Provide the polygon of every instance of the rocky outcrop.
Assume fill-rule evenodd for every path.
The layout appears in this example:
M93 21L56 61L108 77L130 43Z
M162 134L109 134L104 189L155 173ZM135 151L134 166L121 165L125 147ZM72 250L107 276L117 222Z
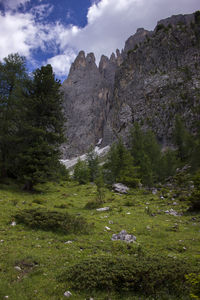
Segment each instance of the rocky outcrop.
M95 145L102 137L108 113L110 110L110 99L113 93L114 79L117 66L120 64L120 54L118 51L116 57L113 53L110 59L103 55L98 68L95 62L95 58L93 52L85 56L85 52L81 51L72 65L68 77L64 82L62 86L62 89L64 93L64 109L67 120L67 136L68 142L63 147L64 158L74 157L80 154L87 152L91 145ZM109 133L109 140L112 135L112 133Z
M170 143L174 126L175 118L177 114L181 115L189 129L195 130L195 122L199 120L200 98L200 34L199 25L194 23L190 23L194 18L193 14L189 16L182 16L172 17L172 25L165 27L164 24L169 25L170 19L158 22L163 26L157 26L154 31L137 49L129 50L127 57L124 61L123 65L117 70L115 77L115 84L113 98L114 105L108 119L114 132L126 139L128 133L134 122L138 122L142 125L144 129L151 128L157 136L159 141L164 145Z
M200 25L198 20L192 15L179 15L159 21L154 31L148 31L142 28L138 29L136 33L126 41L124 50L112 54L110 58L102 56L98 68L93 54L88 54L85 58L85 54L82 50L71 67L69 75L62 88L64 92L65 99L64 108L68 120L67 124L68 144L65 153L68 158L84 153L89 149L90 145L95 145L102 137L102 146L108 145L120 136L126 141L129 132L135 121L142 125L144 130L151 128L156 134L158 139L163 145L170 144L176 115L182 115L187 127L195 132L195 122L199 120L200 110Z

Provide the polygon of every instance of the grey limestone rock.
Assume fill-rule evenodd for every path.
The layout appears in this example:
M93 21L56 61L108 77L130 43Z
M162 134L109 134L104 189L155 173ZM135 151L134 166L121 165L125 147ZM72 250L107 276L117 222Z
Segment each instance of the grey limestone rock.
M117 192L122 194L126 194L129 190L129 188L123 184L121 183L116 183L112 185L113 189Z
M128 234L127 234L126 230L122 230L119 234L113 234L112 237L112 241L116 241L119 240L129 243L135 242L136 241L136 237L134 235Z
M139 122L144 130L151 129L156 135L158 140L163 147L171 146L176 114L178 114L184 119L187 129L195 133L194 124L199 120L200 68L200 50L199 46L200 34L200 24L195 24L194 14L173 16L158 22L159 28L157 25L154 31L150 31L140 28L126 42L123 51L116 50L116 54L112 53L111 57L102 56L98 68L95 62L95 58L93 52L87 55L81 50L71 67L68 78L64 81L62 88L64 95L64 109L67 120L67 134L68 142L63 147L64 158L71 158L87 152L91 145L95 145L102 138L101 147L105 147L121 137L127 145L130 129L135 122Z

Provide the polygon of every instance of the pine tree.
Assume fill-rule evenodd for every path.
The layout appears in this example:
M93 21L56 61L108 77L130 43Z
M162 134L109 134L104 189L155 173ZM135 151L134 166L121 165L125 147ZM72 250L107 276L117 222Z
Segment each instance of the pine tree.
M194 140L187 130L186 129L182 120L179 115L178 117L177 115L175 122L174 137L174 141L178 149L178 156L180 157L181 161L185 161L190 157L193 150L194 144L193 145Z
M74 173L74 180L75 180L80 184L85 184L89 182L90 177L90 173L87 163L85 161L81 161L79 158L78 161L76 165L75 164Z
M19 142L18 145L16 159L18 167L17 176L25 185L25 189L30 190L38 183L46 181L55 175L59 164L60 152L59 148L64 139L64 119L62 111L62 95L60 91L60 82L55 79L51 65L48 65L36 70L32 81L29 81L26 92L23 99L23 113L21 120L20 129L18 133Z
M98 156L95 152L93 148L90 148L88 153L87 154L87 164L89 169L90 177L90 181L93 182L94 182L97 176L98 176L99 168L99 160Z
M25 67L25 59L17 54L12 54L5 58L4 59L3 63L0 63L0 177L4 177L8 175L8 174L13 175L13 171L15 167L14 162L15 151L16 141L16 135L18 130L21 108L20 104L20 100L22 95L23 89L25 89L25 83L27 79L27 75Z
M107 171L107 181L111 183L116 182L120 182L128 185L129 186L135 187L137 186L139 182L137 169L138 168L134 167L134 163L133 158L130 153L123 144L122 140L118 140L120 141L116 144L113 144L108 154L107 161L104 167Z

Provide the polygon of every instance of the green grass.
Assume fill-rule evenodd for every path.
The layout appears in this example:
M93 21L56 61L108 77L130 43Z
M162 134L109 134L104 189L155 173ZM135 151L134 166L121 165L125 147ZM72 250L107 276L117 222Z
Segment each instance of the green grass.
M186 212L188 206L187 202L181 202L176 199L179 205L173 206L170 194L167 199L161 200L159 195L153 195L142 190L132 190L129 195L119 195L107 190L103 206L110 206L110 211L98 212L94 209L86 209L85 205L96 198L96 188L94 184L81 185L71 182L63 182L59 183L51 183L38 187L38 192L30 194L22 191L14 184L6 185L0 185L0 293L0 299L5 299L5 295L14 300L28 300L32 299L45 300L50 299L54 300L65 299L64 292L69 290L74 295L69 299L86 299L92 297L96 300L112 299L181 299L175 297L164 295L157 298L139 296L135 294L125 294L119 295L114 292L99 291L93 292L82 292L72 289L69 281L60 281L59 277L69 268L78 263L94 257L111 256L128 258L132 256L137 256L139 252L145 255L169 257L187 262L191 267L198 268L200 253L200 214L186 214L176 217L165 214L164 211L171 208L180 212ZM85 218L91 226L91 231L86 234L73 233L67 234L60 232L44 231L40 229L33 229L21 224L10 226L16 214L23 210L39 209L49 211L55 211ZM111 241L112 234L118 233L123 229L137 237L137 244L128 245L121 242L115 242ZM105 230L106 225L111 230ZM20 271L14 267L21 267ZM186 295L184 299L191 299Z

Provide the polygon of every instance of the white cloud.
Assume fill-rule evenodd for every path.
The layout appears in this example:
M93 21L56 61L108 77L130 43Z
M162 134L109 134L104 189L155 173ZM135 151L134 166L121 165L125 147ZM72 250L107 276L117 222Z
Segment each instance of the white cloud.
M37 29L34 27L34 23L31 15L27 14L26 15L22 14L18 14L12 15L11 13L7 13L4 15L0 15L0 46L1 44L0 51L0 59L4 58L6 56L11 53L19 52L22 55L29 56L30 52L31 46L29 42L30 36L35 36L36 34Z
M13 10L20 6L20 5L24 5L25 3L31 1L29 0L0 0L0 4L1 2L6 9L10 8L8 9L13 9Z
M199 0L143 0L102 0L95 4L95 3L89 8L87 17L88 19L88 25L83 29L71 40L71 44L79 49L83 49L87 52L95 52L98 61L102 53L103 54L110 55L112 51L114 51L118 48L123 48L125 40L131 35L135 33L137 28L142 27L149 29L153 29L156 25L157 21L163 18L169 17L173 14L190 13L200 8Z
M127 38L136 32L137 28L142 27L151 30L155 27L158 20L168 17L174 14L181 14L192 13L200 8L199 0L104 0L93 0L87 15L87 24L84 28L80 28L72 24L65 26L59 23L53 24L47 22L43 23L42 19L51 13L53 6L44 4L36 6L28 13L22 14L15 12L7 11L4 16L0 14L0 59L11 53L17 52L30 58L34 49L40 48L44 51L53 53L51 58L46 62L53 64L55 74L66 77L71 63L74 59L76 54L81 50L88 52L94 52L98 62L102 54L109 55L118 48L122 49ZM23 4L31 0L2 0L11 8L17 7L20 3Z
M76 57L76 53L72 50L68 49L65 53L61 55L57 55L47 60L47 63L52 65L54 71L57 76L62 77L66 76L68 73L71 65Z
M45 52L52 52L56 53L61 44L59 37L62 37L62 33L64 29L63 26L58 23L56 24L45 24L35 21L35 17L33 14L29 13L24 14L20 13L15 13L7 12L4 14L0 14L0 46L0 60L5 57L9 54L18 52L20 54L32 59L33 51L40 48Z
M117 0L101 0L99 1L93 1L91 6L88 11L87 18L88 22L84 28L79 28L72 26L61 30L58 38L60 41L60 51L64 52L69 48L77 49L77 52L83 50L88 53L90 52L94 52L98 62L102 54L108 55L108 56L118 48L122 49L127 38L136 32L137 28L143 27L146 29L153 30L159 20L170 16L174 14L185 14L194 12L200 8L199 0ZM51 58L55 65L57 59L64 63L63 56L58 56L54 58ZM59 61L57 64L57 70L58 72ZM65 62L66 66L69 63ZM63 71L63 65L61 63Z

